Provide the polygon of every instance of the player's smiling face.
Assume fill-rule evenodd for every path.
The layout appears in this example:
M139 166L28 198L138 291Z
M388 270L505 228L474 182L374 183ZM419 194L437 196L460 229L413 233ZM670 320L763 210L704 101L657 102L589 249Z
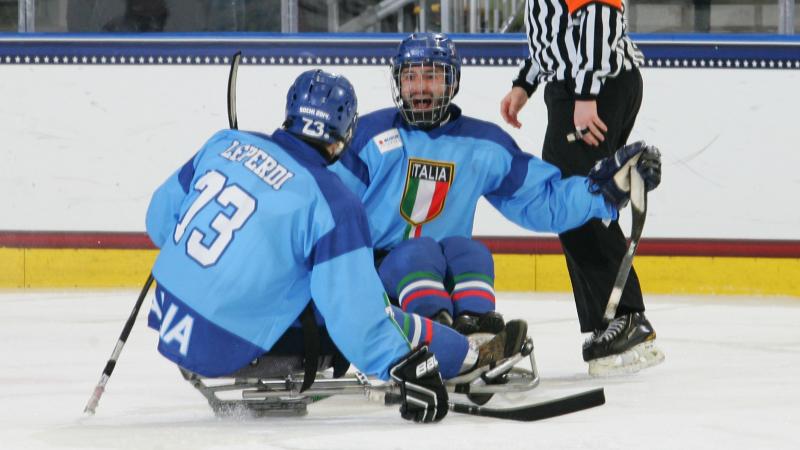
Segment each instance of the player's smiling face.
M440 65L429 64L413 64L403 67L400 74L400 79L401 95L404 101L415 111L428 111L441 105L444 96L448 87L446 81L445 68Z

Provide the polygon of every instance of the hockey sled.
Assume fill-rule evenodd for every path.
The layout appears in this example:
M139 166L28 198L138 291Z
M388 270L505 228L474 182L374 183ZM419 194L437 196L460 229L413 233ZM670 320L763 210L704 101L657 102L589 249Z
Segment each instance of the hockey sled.
M320 370L310 388L301 392L304 376L302 356L279 356L267 355L254 366L245 368L228 378L204 378L182 369L181 373L206 399L217 416L243 415L262 416L299 416L307 414L307 404L335 395L359 395L388 404L399 403L399 388L395 383L372 380L358 372L339 378L332 378L330 357L321 357L318 366ZM519 353L493 366L481 368L446 381L449 393L464 394L474 404L451 401L450 409L455 412L516 420L535 420L576 411L603 404L605 399L601 388L549 402L504 409L493 409L480 406L496 393L524 392L536 388L540 381L534 357L532 340L528 338ZM517 363L527 359L529 367L516 367Z

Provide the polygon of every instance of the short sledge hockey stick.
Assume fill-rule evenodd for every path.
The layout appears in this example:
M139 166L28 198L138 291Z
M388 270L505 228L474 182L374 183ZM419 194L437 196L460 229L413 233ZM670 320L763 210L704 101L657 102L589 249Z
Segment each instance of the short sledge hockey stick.
M124 326L119 338L105 367L101 375L100 379L84 409L84 413L92 415L94 414L105 387L115 367L116 363L129 336L141 306L145 297L151 286L154 279L151 273L148 277L141 291L132 311Z
M449 401L449 410L456 413L510 420L529 422L546 419L579 411L605 404L604 388L597 388L572 395L543 402L505 408L493 408ZM385 402L388 405L400 403L400 394L386 393Z
M631 269L633 259L641 237L646 217L647 209L647 192L644 185L644 181L637 169L635 165L630 168L632 224L631 235L631 240L626 253L621 262L617 274L604 315L604 319L607 323L612 321L615 317L620 300Z

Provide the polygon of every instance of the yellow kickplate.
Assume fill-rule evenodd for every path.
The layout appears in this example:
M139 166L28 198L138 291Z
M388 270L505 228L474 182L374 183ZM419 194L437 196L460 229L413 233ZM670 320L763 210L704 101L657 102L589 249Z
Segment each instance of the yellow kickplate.
M536 255L524 254L493 254L495 266L495 282L494 287L496 291L536 291Z
M670 294L734 294L757 295L785 295L800 296L800 259L782 258L701 257L637 256L634 261L634 266L645 294L649 293ZM570 292L571 288L564 255L530 255L494 254L496 275L495 290L500 291Z
M116 249L110 250L88 249L25 249L25 288L84 288L139 287L147 277L157 254L157 250L138 250Z
M24 265L25 259L25 250L17 248L0 248L0 288L21 288L25 286L25 269Z
M707 257L666 257L644 256L635 258L634 265L642 283L642 287L645 292L666 294L716 294L783 295L800 296L800 259L784 258Z
M715 294L782 295L800 296L800 259L786 258L699 257L636 256L634 264L645 293L674 294ZM38 249L0 248L0 288L81 288L140 287L150 270L157 254L157 250L95 249ZM495 290L500 291L514 291L569 292L571 287L563 255L495 254Z

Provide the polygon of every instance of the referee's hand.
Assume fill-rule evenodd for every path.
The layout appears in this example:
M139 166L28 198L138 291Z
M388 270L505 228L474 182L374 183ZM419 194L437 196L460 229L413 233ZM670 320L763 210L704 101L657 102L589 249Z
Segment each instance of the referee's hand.
M522 125L518 120L518 114L524 106L528 100L527 94L523 88L518 86L512 88L506 96L502 100L500 106L500 113L505 122L516 128L520 128Z
M604 133L608 131L607 126L600 118L597 112L597 104L595 100L575 100L574 123L576 130L581 130L579 137L587 144L593 146L599 146L600 142L604 141Z

